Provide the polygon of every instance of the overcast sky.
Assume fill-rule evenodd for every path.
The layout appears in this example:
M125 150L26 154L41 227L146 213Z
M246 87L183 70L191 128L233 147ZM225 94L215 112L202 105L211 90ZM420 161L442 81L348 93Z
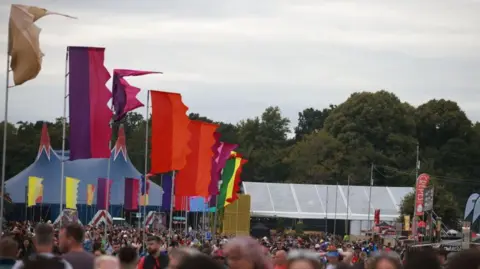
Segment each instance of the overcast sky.
M79 17L79 21L56 16L43 17L37 24L42 28L41 47L45 55L43 69L36 79L10 91L9 121L50 120L63 115L65 48L69 45L106 47L106 65L108 69L118 68L163 71L165 75L155 75L128 80L144 89L157 89L180 92L192 112L196 112L216 120L231 122L258 115L268 106L277 105L296 124L297 113L307 107L322 108L343 102L351 93L362 90L373 91L384 89L394 92L403 100L418 105L432 98L445 98L457 101L472 120L480 120L480 0L247 0L82 0L54 0L16 1L2 0L0 6L0 46L6 50L8 17L11 3L33 4L51 10ZM0 108L3 121L4 95L2 85ZM0 81L5 80L5 67L1 67ZM1 52L0 61L6 63L6 52ZM140 94L140 100L146 101L146 91Z

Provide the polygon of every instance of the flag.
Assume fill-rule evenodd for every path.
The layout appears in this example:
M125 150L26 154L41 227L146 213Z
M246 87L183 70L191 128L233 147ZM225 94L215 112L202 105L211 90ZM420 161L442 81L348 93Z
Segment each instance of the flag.
M9 22L8 43L8 53L11 57L10 66L12 70L14 83L16 85L20 85L35 78L39 73L41 69L43 54L41 51L39 41L39 36L41 29L34 24L39 19L47 15L54 14L72 18L74 18L67 15L48 11L48 10L32 6L29 6L13 4L11 7Z
M137 210L138 208L139 192L139 180L134 178L125 178L125 191L124 208L127 210Z
M151 91L152 103L152 125L151 168L151 172L155 174L166 173L172 171L177 171L183 169L186 164L186 160L187 156L190 151L188 144L190 137L190 133L188 126L190 121L186 113L188 107L183 104L181 95L177 93L173 93L156 91Z
M215 132L214 136L216 141L213 147L214 155L212 160L211 177L211 181L208 189L210 195L218 195L218 185L221 175L221 171L224 167L227 160L230 156L231 152L239 146L235 144L225 143L220 141L221 133Z
M190 211L190 205L188 197L175 195L174 208L175 211Z
M104 178L98 178L97 185L97 210L108 210L110 203L111 197L110 192L111 190L112 180Z
M115 120L120 121L128 112L145 105L137 99L137 95L140 91L139 88L132 86L123 78L126 76L140 76L150 74L157 74L162 72L142 71L134 70L118 69L114 69L113 75L112 86L112 103L114 108L115 114Z
M242 159L240 155L236 153L233 153L232 156L227 161L222 173L222 183L220 187L220 191L217 197L217 211L222 209L231 202L228 202L227 199L234 201L236 195L237 194L233 195L234 190L235 190L234 186L235 182L239 183L240 178L242 169L242 167L246 162L246 160Z
M188 155L186 165L183 169L179 171L175 179L175 195L190 197L197 196L208 197L209 193L208 191L211 179L212 158L214 154L212 148L215 143L214 134L219 125L198 121L191 120L189 126L189 130L191 135L189 145L191 151Z
M77 202L78 186L80 180L70 177L66 177L66 208L69 209L76 209Z
M170 211L172 195L172 175L169 173L162 175L161 186L163 191L162 200L162 210L165 211Z
M43 184L39 183L41 184L38 187L38 192L37 197L35 202L36 204L44 202L43 201L43 194L44 188Z
M36 204L36 202L39 196L41 191L42 191L42 197L43 195L43 186L42 184L43 178L36 177L30 176L28 179L27 193L28 197L27 204L28 207L37 205Z
M145 206L149 204L149 198L150 182L149 178L151 175L152 174L147 174L146 180L144 175L141 176L141 181L140 192L141 192L139 204L142 206Z
M112 111L108 108L108 103L111 97L111 93L105 84L110 79L110 75L104 65L104 48L82 47L68 47L69 57L69 97L70 133L69 137L70 151L70 160L96 158L110 158L111 152L109 146L112 134L110 123L112 116Z
M88 184L87 187L87 205L89 205L89 206L93 205L95 189L95 186L92 184Z
M232 203L238 199L238 195L236 194L240 191L240 187L241 175L243 167L247 162L247 160L242 158L241 154L235 153L232 157L234 156L235 160L235 170L234 177L233 179L229 181L229 183L227 187L226 197L224 206L225 206Z

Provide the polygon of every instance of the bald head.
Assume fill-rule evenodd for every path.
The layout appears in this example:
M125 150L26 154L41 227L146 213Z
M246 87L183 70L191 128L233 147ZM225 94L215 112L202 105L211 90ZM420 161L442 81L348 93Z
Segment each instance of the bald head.
M277 265L281 265L286 264L287 260L287 255L286 251L282 250L278 250L275 254L275 262Z

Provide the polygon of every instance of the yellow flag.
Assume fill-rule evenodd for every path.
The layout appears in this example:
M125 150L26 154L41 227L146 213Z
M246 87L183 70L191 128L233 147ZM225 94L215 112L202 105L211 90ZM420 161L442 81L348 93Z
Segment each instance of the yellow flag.
M77 203L78 187L80 180L70 177L66 177L66 208L71 209L77 209L76 207Z
M87 187L87 205L93 205L94 196L95 186L92 184L88 184Z
M14 85L20 85L34 78L40 73L43 54L41 51L39 43L39 36L41 29L34 24L39 19L47 15L54 14L72 18L74 18L67 15L51 12L45 9L31 6L12 4L11 9L9 23L9 28L8 53L11 57L11 68L13 73Z
M27 206L34 206L36 205L36 201L40 194L41 191L43 196L43 187L42 183L43 179L42 178L30 176L28 182L27 193L28 197Z

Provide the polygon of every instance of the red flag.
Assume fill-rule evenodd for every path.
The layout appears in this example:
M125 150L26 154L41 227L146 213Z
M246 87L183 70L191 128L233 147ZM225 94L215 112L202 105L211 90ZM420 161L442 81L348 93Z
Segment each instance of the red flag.
M209 194L208 189L210 184L211 176L212 158L214 154L212 147L215 143L214 134L219 125L191 120L189 126L191 136L189 144L191 151L187 158L187 162L185 167L179 171L175 180L175 196L199 196L208 197Z
M380 209L376 209L374 212L374 224L377 225L380 223Z
M189 150L188 142L190 139L190 132L188 128L189 120L186 114L188 107L183 104L181 95L177 93L155 91L151 91L152 103L152 142L151 165L151 173L156 174L164 173L176 170L180 170L184 168L186 164L186 160Z
M127 210L137 210L138 208L139 183L139 180L134 178L125 178L125 191L124 208Z
M423 216L424 214L423 206L424 204L424 192L428 185L430 178L429 174L424 173L420 175L419 175L417 179L416 186L415 208L415 215L418 216Z
M181 196L175 196L174 206L174 210L177 211L189 211L190 209L190 202L188 198Z

